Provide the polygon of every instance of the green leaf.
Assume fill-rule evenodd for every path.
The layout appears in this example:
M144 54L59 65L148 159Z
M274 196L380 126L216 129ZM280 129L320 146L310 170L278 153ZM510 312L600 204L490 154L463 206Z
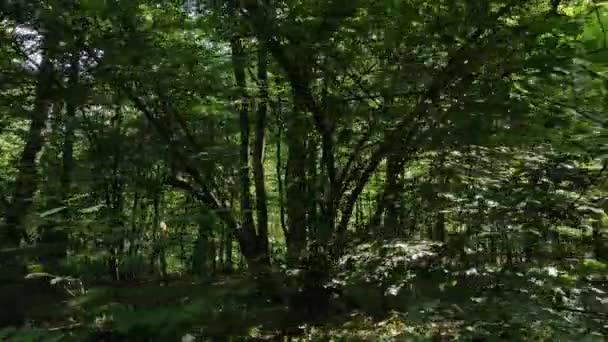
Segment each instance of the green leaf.
M100 210L106 206L104 204L100 204L94 206L82 209L79 210L80 213L87 214L96 212Z
M593 259L587 259L583 261L583 265L587 267L605 270L603 269L608 269L608 265L607 264L597 260Z
M39 214L40 217L42 218L53 215L66 209L68 207L63 206L61 207L60 207L48 210Z
M55 276L45 272L33 272L35 273L30 273L25 276L25 279L29 279L46 278L54 278Z

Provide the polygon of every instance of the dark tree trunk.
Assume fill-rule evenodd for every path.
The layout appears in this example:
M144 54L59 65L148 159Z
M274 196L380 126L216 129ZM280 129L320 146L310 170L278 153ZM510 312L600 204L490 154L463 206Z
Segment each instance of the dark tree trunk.
M207 276L209 272L209 251L210 247L209 238L209 234L208 230L211 228L205 226L202 222L199 222L198 236L195 242L193 250L192 263L192 270L195 275L203 276Z
M317 221L320 226L320 230L318 238L323 245L327 245L335 232L335 225L337 217L336 202L336 197L340 187L336 169L335 150L335 134L334 130L335 124L331 116L333 111L337 108L336 104L332 103L333 99L327 96L327 91L324 91L322 106L318 109L324 112L319 114L325 119L323 124L317 123L317 129L321 135L321 169L325 171L320 179L319 186L313 196L321 199L319 204L321 211L321 215Z
M286 180L287 213L289 232L287 239L288 257L288 262L293 263L297 261L306 245L307 239L306 230L307 232L307 209L309 205L307 202L307 181L306 177L307 155L306 145L307 127L306 118L301 106L298 106L296 101L295 109L293 114L288 123L288 129L286 138L289 151L287 163Z
M207 252L208 252L208 258L211 263L210 265L211 269L211 274L215 274L217 270L217 242L214 234L210 237L208 246L209 248Z
M281 115L280 98L277 106L278 106L276 114L277 120L277 132L276 155L276 169L278 189L278 195L280 222L282 231L284 235L285 240L287 240L289 233L287 227L285 216L284 189L283 182L283 178L282 155L281 157L282 149L282 145L281 140L282 138L283 124L280 119Z
M131 214L131 229L129 235L129 248L128 253L131 257L137 254L137 246L136 248L137 240L137 234L138 222L137 217L139 213L140 201L139 203L140 198L140 194L136 191L134 194L133 203Z
M233 66L236 81L239 92L239 116L240 138L240 163L239 168L241 216L243 228L249 231L255 231L254 223L252 213L250 186L249 161L249 143L250 135L249 112L248 114L249 106L246 91L245 64L244 55L240 38L233 38L231 42Z
M233 271L234 266L233 259L233 240L234 242L233 230L229 227L225 227L226 231L225 245L225 260L226 264L224 266L224 271L229 273ZM232 190L230 193L230 206L234 208L235 198L235 194Z
M240 159L239 174L240 196L242 226L237 233L242 251L245 255L247 259L248 265L253 273L265 272L269 265L268 250L263 250L259 244L260 239L256 231L252 211L250 186L251 187L249 167L249 147L250 131L248 98L246 90L245 66L246 58L243 49L240 37L236 36L231 39L232 59L233 69L240 98L239 111L240 140Z
M156 192L153 196L152 236L152 252L150 256L150 270L155 274L159 271L157 266L158 262L158 258L160 254L160 238L161 234L160 229L160 210L159 208L160 204L159 200L159 196Z
M594 255L597 260L605 261L608 257L605 249L604 242L602 236L602 232L603 224L601 219L600 219L593 223L593 229L592 236Z
M61 175L62 197L64 201L68 199L71 193L71 188L74 165L74 161L73 152L75 140L75 118L78 105L76 98L70 98L66 103L66 116L64 122L64 135L62 159L62 171ZM78 89L79 77L79 54L74 52L71 63L69 78L69 88L72 93L76 93L80 90Z
M267 86L267 55L263 46L259 46L258 57L258 80L260 88L259 100L255 128L255 142L253 152L253 163L255 187L257 216L258 239L257 247L261 255L268 255L269 251L268 244L268 221L267 196L265 184L264 163L265 137L268 93Z
M321 188L322 188L321 179L319 172L318 163L319 151L318 140L313 136L307 138L306 145L306 192L305 190L306 198L307 238L308 242L320 240L321 236L327 236L327 234L322 234L327 227L323 226L323 220L319 210L324 208L324 206Z
M442 211L437 214L436 221L434 227L433 240L435 240L441 242L445 242L446 235L445 222L445 215Z
M19 246L22 239L28 240L24 224L33 202L33 198L38 188L38 166L36 160L44 144L44 137L43 130L51 108L54 88L53 81L53 68L47 56L43 55L39 69L33 110L32 109L30 126L26 141L17 165L17 175L11 200L5 208L4 217L4 225L0 231L0 247L14 248ZM21 258L16 255L0 259L0 283L13 281L23 275L25 271Z
M400 200L402 196L402 192L403 186L401 178L403 171L404 163L401 156L393 156L387 160L388 169L387 170L386 188L385 189L387 195L386 199L386 212L385 227L387 228L386 232L391 237L393 237L400 233L401 227L399 226L400 208Z
M231 209L227 207L226 203L216 196L201 173L175 144L172 130L161 121L157 117L156 113L152 110L138 97L128 88L121 87L120 89L126 92L129 98L134 104L145 116L147 120L153 124L154 128L168 144L169 150L181 164L181 169L186 173L192 177L194 183L198 189L187 183L174 178L170 178L166 180L167 184L173 185L177 187L188 191L198 200L204 203L205 207L215 211L218 216L226 226L230 228L238 243L241 252L245 258L251 272L255 273L267 269L269 265L264 264L264 260L269 260L265 257L260 258L259 254L256 249L257 235L251 224L248 230L244 224L240 229L234 214Z
M449 178L445 171L446 151L439 151L439 154L433 168L432 175L435 180L433 195L433 199L436 204L436 221L433 227L433 233L431 237L434 240L444 242L446 234L446 220L445 213L441 210L445 209L439 194L448 190L449 184Z
M75 53L71 58L68 76L68 89L72 95L65 103L65 116L63 120L62 168L60 175L61 192L59 201L54 196L48 205L53 208L63 206L67 207L62 212L63 219L62 224L48 222L40 226L41 242L47 244L52 244L56 246L53 251L42 256L43 263L48 267L51 273L56 270L60 261L67 256L68 242L69 242L68 227L70 225L71 213L67 202L71 194L71 187L74 164L73 152L75 136L75 119L77 107L77 101L74 94L78 93L79 69L79 54Z
M398 234L399 228L399 206L402 189L401 177L404 164L403 160L399 154L392 154L387 161L387 168L385 173L386 177L382 192L379 197L376 210L370 223L370 229L375 229L379 228L377 231L382 233L385 238L393 238Z
M21 240L25 237L24 221L33 203L33 197L38 187L38 166L36 162L37 157L43 146L44 142L43 130L49 114L53 89L53 68L47 57L43 56L39 71L36 89L36 95L31 117L30 127L26 142L17 165L17 173L12 200L5 212L5 224L2 230L2 245L14 247L19 245Z
M24 224L33 204L33 198L38 188L38 166L36 160L45 142L43 130L51 108L54 89L54 71L50 61L44 50L38 72L33 109L30 114L30 126L26 141L17 165L17 177L15 182L11 201L4 204L4 224L0 229L0 249L19 247L22 239L28 240ZM10 293L9 288L21 288L20 279L25 273L26 269L21 256L10 252L5 256L0 257L0 282L1 286L0 291L0 327L8 325L20 325L25 320L23 308L25 299L22 295Z

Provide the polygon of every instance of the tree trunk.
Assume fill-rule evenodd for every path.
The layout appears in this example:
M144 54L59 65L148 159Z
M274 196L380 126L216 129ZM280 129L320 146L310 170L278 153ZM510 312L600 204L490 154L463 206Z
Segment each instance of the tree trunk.
M323 177L320 178L319 186L315 189L318 191L311 193L316 198L321 198L320 204L321 215L317 221L321 230L318 238L322 245L327 245L335 232L335 225L337 217L336 202L336 197L340 187L338 183L336 166L335 153L336 144L334 130L335 124L330 114L332 109L339 108L332 103L333 99L327 97L327 91L324 89L323 104L319 110L324 110L320 115L325 119L323 124L317 123L317 129L321 134L321 167L324 171ZM324 80L326 87L328 83ZM318 196L319 192L323 195ZM316 153L316 146L314 149ZM316 162L314 165L316 169ZM317 184L316 182L311 184Z
M401 177L404 164L403 160L399 154L391 154L387 161L387 168L385 173L386 177L383 189L378 201L375 214L373 216L370 229L381 228L378 231L382 233L383 237L388 238L394 238L399 232L399 199L401 196L402 186Z
M138 222L137 218L139 211L140 203L139 205L140 196L139 192L136 191L134 194L132 210L131 215L131 229L129 235L129 248L128 253L131 257L137 254L137 246L136 248L137 240L137 232Z
M256 198L257 220L258 236L257 247L261 255L268 256L269 251L268 244L268 225L267 196L265 184L264 163L265 137L268 92L267 87L267 54L263 46L259 46L258 57L258 80L260 88L259 101L255 129L255 142L253 152L253 163L255 187Z
M402 182L401 177L404 165L403 158L399 155L393 155L387 162L388 169L386 183L387 187L385 190L387 195L386 199L386 213L385 226L387 229L386 233L393 237L400 233L399 220L399 205L402 192Z
M208 275L209 268L208 266L210 245L209 240L209 229L211 228L205 226L201 220L199 223L198 236L195 242L193 250L192 263L192 270L195 275L204 276Z
M287 238L288 260L289 263L295 263L299 258L301 253L306 245L307 237L306 232L307 228L306 226L307 220L306 216L308 207L306 190L307 190L306 168L307 164L306 146L307 126L302 107L295 103L294 112L288 123L287 142L289 152L285 179L286 185L288 229L289 233Z
M159 273L157 264L159 264L157 260L160 254L161 233L160 230L160 217L159 206L160 206L158 193L153 193L153 205L152 228L152 252L150 256L150 270L155 274Z
M225 227L226 231L225 244L226 244L225 249L225 260L224 271L229 273L233 271L234 266L233 261L233 242L234 238L230 227ZM235 194L232 190L230 193L230 207L234 207Z
M36 89L36 95L34 103L34 108L31 113L31 118L30 127L26 142L17 165L17 176L11 203L6 209L5 216L5 225L3 229L2 245L12 247L18 246L26 234L24 225L24 221L33 203L33 197L38 187L38 167L36 159L43 146L44 142L43 130L51 107L51 98L53 90L53 74L52 66L46 56L43 56L39 71Z
M35 93L34 106L32 111L29 131L20 157L17 166L17 175L11 201L5 208L4 217L4 226L0 231L0 247L18 247L23 239L27 240L25 225L25 220L32 206L34 196L38 187L38 170L37 157L44 144L43 130L51 108L52 94L54 90L53 81L53 68L47 56L43 55L39 69ZM0 284L5 279L10 281L22 275L24 271L22 262L18 256L3 258L0 262L0 267L2 271L0 275Z
M74 160L73 153L75 138L75 118L78 105L76 99L70 98L66 103L66 116L64 122L64 135L62 159L62 171L61 176L62 198L65 202L69 198L71 191L72 178L74 166ZM69 87L70 91L74 93L78 91L79 77L79 53L74 53L71 61Z
M442 211L437 214L436 221L434 227L433 241L434 240L442 242L445 242L446 233L445 224L445 215Z
M245 66L245 57L240 37L236 36L231 39L232 61L233 69L240 98L239 109L240 145L240 161L239 174L241 214L242 225L237 234L241 243L242 250L247 257L248 265L253 273L263 272L269 265L268 251L262 249L259 245L259 237L256 233L255 224L253 219L251 201L249 165L249 144L250 132L248 99L246 89Z
M601 218L593 223L593 230L592 234L593 244L594 255L597 260L605 261L608 257L605 252L605 248L604 243L602 236L603 223Z
M61 224L48 222L40 226L41 239L41 243L52 244L56 246L50 253L46 253L42 258L44 263L48 267L50 272L54 272L57 269L59 262L67 256L67 252L69 240L68 229L71 218L71 213L67 202L71 194L71 189L72 177L74 166L73 156L75 121L74 123L77 107L77 101L73 98L69 98L65 103L65 116L63 122L62 168L60 175L61 192L59 201L54 196L48 205L52 208L63 206L67 207L62 212L62 216L63 220ZM70 63L68 78L68 90L73 93L77 91L79 72L79 54L73 53Z
M232 232L238 243L240 250L244 257L251 271L262 270L267 269L269 265L264 265L263 260L268 260L268 258L260 257L256 250L257 235L251 224L247 230L246 225L244 225L240 229L234 214L230 208L213 192L205 178L177 146L174 142L173 132L162 121L158 119L154 111L147 106L144 101L135 95L129 88L121 87L120 89L124 91L137 109L141 111L168 145L170 153L181 163L180 169L191 176L195 185L199 189L195 189L191 185L174 178L170 178L166 180L167 184L173 185L177 187L188 191L198 200L204 203L205 208L213 210L226 226L231 228Z
M325 218L320 215L320 210L325 208L321 189L323 186L321 178L319 174L318 164L319 150L318 141L315 136L307 138L306 145L306 191L305 189L307 207L306 212L307 224L306 222L307 232L306 230L308 242L315 241L321 241L323 237L328 237L327 228L324 224Z
M217 245L217 240L215 236L215 234L211 235L209 242L208 257L208 258L211 262L211 274L215 274L217 270L217 249L216 251Z
M279 98L278 108L276 113L277 119L277 132L276 155L276 168L278 191L279 212L281 228L284 235L285 240L287 240L289 235L285 218L285 206L284 199L283 178L282 155L281 157L282 150L282 146L281 142L282 136L283 124L280 119L281 111L280 102Z

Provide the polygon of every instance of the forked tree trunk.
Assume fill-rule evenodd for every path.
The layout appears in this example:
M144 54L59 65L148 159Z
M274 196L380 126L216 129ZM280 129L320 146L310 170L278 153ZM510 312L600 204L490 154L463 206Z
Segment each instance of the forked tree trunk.
M246 90L245 65L244 54L240 37L234 37L231 41L233 67L239 95L239 103L238 107L239 115L240 139L239 177L240 193L241 216L243 228L248 231L255 231L254 223L252 214L251 195L250 189L251 185L249 170L249 145L250 135L249 110L249 105Z
M43 56L39 70L34 103L34 107L31 113L30 127L25 144L17 165L17 176L14 187L13 195L10 204L6 209L4 217L5 221L2 231L3 235L2 245L13 247L18 246L25 234L24 221L33 203L33 197L38 188L38 164L36 159L44 144L43 130L51 108L51 98L53 90L53 73L52 66L47 57Z
M241 39L237 34L231 38L230 42L232 53L232 64L237 86L239 97L240 156L239 174L241 217L241 228L237 232L237 236L241 245L242 252L246 255L248 264L252 273L256 273L265 272L269 266L269 262L267 246L267 235L265 243L259 244L262 239L261 234L256 233L255 224L253 219L251 197L251 187L249 167L249 144L250 134L249 111L249 100L247 95L245 70L246 66L246 57L244 53ZM262 233L267 234L267 230Z
M37 159L45 141L43 131L46 122L52 105L52 94L54 90L53 68L47 56L43 54L38 73L33 110L30 112L31 119L29 131L21 155L17 164L17 175L10 203L6 206L4 214L4 224L0 231L0 247L6 247L11 248L18 247L23 239L27 240L25 225L25 220L33 204L33 198L38 188L38 166ZM0 283L11 282L22 276L25 270L22 261L17 255L10 255L0 258Z

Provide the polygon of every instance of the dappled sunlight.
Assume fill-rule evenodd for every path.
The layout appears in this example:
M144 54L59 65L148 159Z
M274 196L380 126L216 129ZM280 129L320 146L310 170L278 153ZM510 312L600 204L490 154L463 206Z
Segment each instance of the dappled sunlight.
M130 0L18 1L0 1L0 341L183 341L607 341L608 335L608 7L601 1L575 0L330 0L180 0L174 1Z

